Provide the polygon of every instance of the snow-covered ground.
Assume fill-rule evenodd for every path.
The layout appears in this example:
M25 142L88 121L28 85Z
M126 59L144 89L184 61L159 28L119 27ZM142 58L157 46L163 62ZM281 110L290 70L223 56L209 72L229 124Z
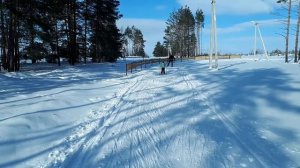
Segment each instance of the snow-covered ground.
M86 168L145 167L180 168L184 167L191 168L195 167L208 168L246 167L295 168L300 167L300 65L291 63L285 64L282 59L273 59L269 61L255 61L251 59L245 58L234 60L220 60L220 67L219 71L209 70L205 61L192 61L176 62L174 67L167 67L167 75L160 76L158 65L142 71L137 71L125 77L124 61L113 64L86 65L62 68L41 68L37 66L35 70L25 67L26 71L18 73L0 73L0 167L59 167Z

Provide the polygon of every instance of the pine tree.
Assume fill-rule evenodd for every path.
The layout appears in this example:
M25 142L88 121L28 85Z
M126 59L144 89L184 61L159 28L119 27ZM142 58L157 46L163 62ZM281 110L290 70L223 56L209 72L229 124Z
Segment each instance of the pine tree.
M21 39L27 42L28 42L28 46L24 46L21 48L25 48L27 56L32 60L32 63L36 63L36 61L43 58L47 55L47 51L45 48L45 46L51 36L49 33L50 27L48 21L50 18L48 14L49 14L49 8L45 2L46 1L38 0L30 0L26 2L22 2L21 5L20 11L21 13L25 13L27 14L22 14L20 20L20 31Z
M51 61L48 62L55 63L56 61L59 67L61 65L60 58L60 50L61 46L59 44L61 38L63 33L63 29L61 29L59 25L61 25L64 19L64 6L66 6L66 2L65 2L61 0L52 0L47 2L47 6L49 7L49 11L48 12L50 17L49 22L50 30L49 35L50 33L49 41L51 48L53 54L49 56Z
M204 17L205 19L203 11L198 9L196 12L195 17L196 24L197 38L197 53L196 53L197 55L202 54L202 41L201 43L202 39L202 28L204 28Z
M89 15L90 11L89 6L91 6L91 2L90 0L86 0L83 2L82 9L83 7L82 16L84 20L84 35L83 39L84 43L84 61L85 65L87 61L88 47L88 39L87 35L88 35L89 26L88 22L90 19L90 13Z
M195 21L194 17L190 9L186 6L184 8L182 7L177 11L172 12L167 22L167 27L165 30L165 37L164 37L166 45L170 45L173 53L179 53L182 55L180 56L185 56L190 57L194 52L196 48Z
M4 61L5 66L4 66L6 70L10 72L13 71L18 71L20 66L19 65L20 61L18 44L19 42L19 34L18 36L19 28L19 18L21 14L19 10L20 9L20 5L18 0L13 0L9 1L5 1L5 4L8 10L7 13L8 20L7 25L8 32L7 39L7 53L5 63Z
M289 39L290 29L290 25L291 13L292 1L290 0L278 0L277 3L287 3L288 1L288 12L287 21L286 36L285 35L286 43L285 58L285 62L288 63L289 46Z
M125 40L122 42L125 42L126 48L126 52L128 56L131 55L132 55L133 51L132 52L133 44L133 36L132 29L135 27L129 28L131 27L127 27L125 30L124 35Z
M193 52L191 51L196 51L194 50L196 49L191 47L195 46L196 41L195 40L195 20L193 15L190 9L187 6L181 10L180 13L180 17L181 15L179 22L180 27L182 27L184 28L183 31L184 47L185 53L189 58Z
M0 72L2 67L5 69L7 69L7 57L6 53L7 43L6 38L7 40L7 35L6 37L7 32L5 20L6 20L5 17L5 13L6 13L5 9L5 5L2 0L0 0L0 13L1 17L0 15L1 29L1 58L0 62L1 62L0 68Z
M143 39L143 35L141 31L142 30L136 29L134 31L133 37L134 35L133 43L134 41L134 53L135 51L134 55L145 57L145 53L144 50L145 44L144 46L145 40Z
M99 62L110 61L116 61L121 54L121 34L116 25L116 20L121 17L118 10L120 4L118 0L36 0L29 0L25 1L17 0L1 0L0 7L0 33L1 61L5 70L10 71L18 71L20 66L20 52L27 58L31 58L33 63L42 58L46 58L50 62L57 62L60 66L60 56L67 58L70 64L73 65L81 60L82 55L86 64L88 53L90 53L95 61Z
M131 27L127 27L123 35L124 36L123 45L126 46L126 53L129 53L129 55L132 55L145 57L145 55L146 55L144 50L145 44L145 40L144 40L142 31L137 28L133 26Z
M158 41L154 49L153 54L155 57L160 57L167 56L168 52L166 47L159 42Z
M93 61L98 62L102 62L107 61L114 62L121 54L122 43L121 42L121 34L119 30L116 25L116 20L120 18L121 16L116 8L119 6L119 1L115 0L101 0L93 2L93 10L91 11L93 18L91 21L92 35L92 43L93 57Z

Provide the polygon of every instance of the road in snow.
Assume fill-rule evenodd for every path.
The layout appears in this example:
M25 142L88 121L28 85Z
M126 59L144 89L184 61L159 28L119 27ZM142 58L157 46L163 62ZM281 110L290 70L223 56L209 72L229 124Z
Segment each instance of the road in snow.
M0 153L7 153L0 161L0 167L75 167L101 167L105 168L116 167L201 167L206 168L221 167L269 167L276 168L300 166L300 105L294 99L300 99L300 80L297 76L300 68L298 64L282 64L278 61L264 62L255 62L251 60L233 60L229 61L221 61L220 71L211 71L207 69L207 63L194 61L176 62L175 67L167 67L167 75L159 76L158 66L123 77L113 74L114 78L108 77L100 81L98 76L90 75L80 78L74 83L61 83L52 81L54 86L48 86L49 90L30 91L30 93L23 92L10 99L0 100L1 111L0 124ZM61 78L68 77L69 72L62 72ZM74 75L68 79L78 79Z

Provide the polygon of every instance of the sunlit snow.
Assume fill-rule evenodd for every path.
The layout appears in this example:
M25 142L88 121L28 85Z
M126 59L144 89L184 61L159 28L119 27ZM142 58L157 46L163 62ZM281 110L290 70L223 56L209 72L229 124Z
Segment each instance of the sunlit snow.
M101 167L106 168L127 167L196 168L248 167L295 168L300 166L300 65L291 63L285 64L283 58L275 57L269 61L248 58L229 60L220 60L220 66L218 71L209 71L207 61L176 61L173 67L166 67L166 75L160 75L159 65L153 65L145 70L138 70L125 76L125 61L121 60L114 64L91 64L65 67L25 66L22 72L14 73L0 73L0 167L55 167L90 168Z

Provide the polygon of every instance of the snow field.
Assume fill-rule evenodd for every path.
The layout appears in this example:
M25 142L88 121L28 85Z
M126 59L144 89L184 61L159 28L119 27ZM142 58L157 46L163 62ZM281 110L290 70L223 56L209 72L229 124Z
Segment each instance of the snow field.
M277 60L265 61L255 61L248 59L241 60L220 60L220 67L218 71L210 71L207 67L207 62L198 62L192 61L176 62L174 67L167 67L167 74L160 76L158 66L126 76L121 75L122 64L103 66L109 72L100 74L96 67L75 68L40 72L38 75L30 74L10 74L3 76L15 80L26 80L24 86L31 86L29 79L33 78L39 83L27 91L20 83L17 89L8 86L8 82L3 85L3 98L0 102L1 109L0 128L0 152L8 154L0 159L0 167L72 167L189 167L202 167L206 168L219 167L296 167L300 166L300 128L298 122L300 118L300 105L293 100L300 98L299 64L283 64ZM47 83L43 79L49 75L54 77ZM14 96L8 90L18 90L19 93ZM39 84L43 84L46 89L42 89ZM5 99L4 95L11 95Z

